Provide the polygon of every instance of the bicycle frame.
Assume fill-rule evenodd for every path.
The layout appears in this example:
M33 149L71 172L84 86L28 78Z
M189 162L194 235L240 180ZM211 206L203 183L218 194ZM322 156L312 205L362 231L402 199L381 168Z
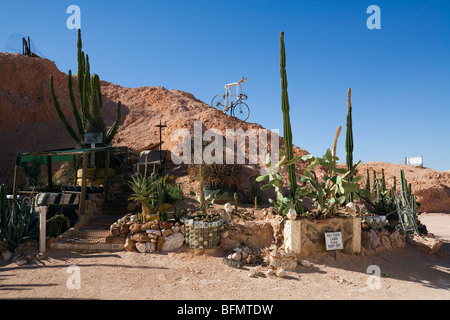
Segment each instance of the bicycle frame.
M237 82L225 85L226 92L225 95L225 109L227 110L234 105L235 101L235 96L239 101L240 99L240 94L242 94L242 83L246 83L247 78L243 77L242 79ZM233 87L236 86L236 95L235 95L231 92L231 88ZM229 104L228 97L231 96L231 104Z

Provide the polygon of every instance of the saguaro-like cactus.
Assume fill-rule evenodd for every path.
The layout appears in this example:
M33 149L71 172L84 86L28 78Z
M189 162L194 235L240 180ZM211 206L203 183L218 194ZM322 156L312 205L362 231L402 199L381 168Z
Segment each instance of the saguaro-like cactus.
M347 169L350 171L353 165L353 142L352 119L352 115L351 92L351 88L349 88L348 91L347 112L346 127L346 141L345 145L346 153L346 161ZM354 198L354 194L353 193L349 193L347 198L349 202L352 202ZM350 180L351 182L351 177Z
M282 30L280 37L280 70L281 78L282 100L283 124L283 136L284 140L286 157L287 161L293 160L292 134L289 114L290 110L287 88L288 87L286 69L286 59L284 39L284 33ZM288 178L290 186L290 192L293 199L295 200L295 196L297 188L297 182L295 170L295 163L287 165Z
M84 147L84 137L85 133L102 133L103 137L103 145L107 146L111 144L114 137L118 130L121 117L121 102L118 103L118 109L115 123L107 131L101 110L102 108L102 96L99 76L95 74L91 76L90 72L89 57L82 50L81 30L78 30L77 54L78 64L78 73L77 77L78 91L80 99L80 112L77 108L73 91L72 80L72 73L69 69L68 78L69 99L76 122L78 131L78 135L69 123L61 109L60 105L54 91L53 76L50 81L50 87L54 106L60 118L72 139L80 146Z

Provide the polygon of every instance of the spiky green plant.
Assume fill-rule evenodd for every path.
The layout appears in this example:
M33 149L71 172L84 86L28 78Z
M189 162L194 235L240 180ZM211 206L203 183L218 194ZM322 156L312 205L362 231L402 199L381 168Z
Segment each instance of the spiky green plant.
M284 38L284 33L282 30L280 37L280 70L281 78L282 100L283 124L283 136L284 140L286 157L286 161L289 162L294 158L293 154L292 137L292 133L290 121L290 114L289 116L290 108L288 94L287 90L288 86L287 80L286 65L286 58ZM297 182L295 170L295 163L287 164L286 168L288 173L288 179L290 186L290 192L291 196L295 201L295 196L297 188Z
M38 225L39 219L39 214L36 212L34 204L27 206L22 203L17 203L15 199L11 200L16 202L14 206L8 204L7 199L6 186L2 185L0 187L0 243L6 244L8 250L13 251L22 243L31 240L37 240L39 233L39 229Z
M118 130L120 124L121 114L121 102L118 103L117 114L114 124L107 130L101 110L103 103L99 77L96 73L91 76L90 72L89 57L82 50L81 30L79 28L77 46L78 72L77 79L80 102L80 109L76 105L72 82L72 73L69 69L68 78L69 99L76 122L78 134L70 124L62 111L61 107L55 93L54 86L53 76L51 76L50 83L50 87L53 103L56 111L63 124L71 137L78 146L85 147L84 140L85 133L102 133L103 141L103 146L110 146Z
M290 194L286 196L283 193L283 177L279 173L279 168L295 163L300 160L304 161L308 161L312 158L312 155L299 156L295 157L289 161L287 161L287 157L284 151L280 150L281 160L277 163L271 163L270 154L267 154L265 163L267 174L256 177L256 182L262 182L266 180L269 182L260 188L262 192L274 187L276 199L268 199L269 202L274 205L275 212L281 215L287 215L290 209L295 209L297 204L300 199L300 188L296 188L296 193L293 198Z
M345 145L346 153L346 161L347 169L350 171L353 165L353 142L352 119L352 113L351 92L351 88L349 88L348 91L347 112L346 129L346 141ZM352 202L353 201L355 196L354 193L350 192L347 196L348 202ZM349 177L350 182L352 179L352 177Z
M369 169L366 169L366 173L367 171L366 176L367 174L366 179L366 183L365 188L369 193L370 191L370 178Z
M358 192L360 188L358 183L359 176L350 181L349 178L353 176L362 162L360 161L356 164L352 166L351 170L337 168L337 162L339 158L333 155L329 148L322 158L317 157L315 158L309 157L310 165L304 170L303 174L298 180L306 184L299 188L301 194L312 200L316 208L316 212L312 215L315 217L331 217L337 214L337 210L345 203L346 195L350 192ZM317 178L314 170L316 166L321 166L327 170L327 174L323 178L324 182L320 182Z

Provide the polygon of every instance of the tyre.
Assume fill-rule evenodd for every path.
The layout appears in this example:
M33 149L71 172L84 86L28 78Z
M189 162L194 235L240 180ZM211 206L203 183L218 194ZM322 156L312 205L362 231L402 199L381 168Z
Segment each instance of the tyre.
M216 108L222 111L224 110L225 103L225 99L224 95L216 95L213 99L211 103L211 106L214 108Z
M232 109L232 116L242 121L246 121L249 118L250 114L250 110L247 104L242 102L239 105L239 103L235 105Z

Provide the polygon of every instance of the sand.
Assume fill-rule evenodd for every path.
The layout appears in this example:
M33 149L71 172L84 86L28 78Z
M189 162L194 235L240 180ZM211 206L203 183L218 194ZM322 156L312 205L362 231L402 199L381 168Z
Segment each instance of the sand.
M295 271L288 271L286 278L270 277L260 277L252 278L247 275L253 267L234 269L223 264L222 257L226 254L219 249L204 251L195 251L184 246L176 252L144 254L122 251L85 254L60 250L47 250L45 260L34 260L20 267L15 263L0 262L0 286L1 298L14 299L89 299L112 300L329 300L419 300L450 299L450 214L426 214L420 217L430 231L445 242L440 251L433 255L428 255L417 250L409 244L405 249L366 256L338 253L335 261L332 253L328 252L319 254L302 259L311 263L309 269L299 264ZM79 267L80 287L76 288L70 271L73 266ZM379 282L371 282L372 270L370 266L376 266L380 273ZM21 250L23 255L35 253L35 247L25 247Z

